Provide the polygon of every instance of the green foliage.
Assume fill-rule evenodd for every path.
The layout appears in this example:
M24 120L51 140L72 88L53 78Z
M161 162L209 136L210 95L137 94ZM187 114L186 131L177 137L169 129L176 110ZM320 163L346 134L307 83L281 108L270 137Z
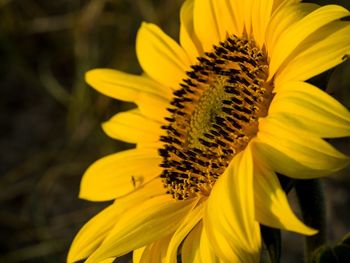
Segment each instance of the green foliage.
M341 242L334 246L323 246L318 249L314 252L310 261L310 263L346 263L350 262L350 233L348 233L343 239Z

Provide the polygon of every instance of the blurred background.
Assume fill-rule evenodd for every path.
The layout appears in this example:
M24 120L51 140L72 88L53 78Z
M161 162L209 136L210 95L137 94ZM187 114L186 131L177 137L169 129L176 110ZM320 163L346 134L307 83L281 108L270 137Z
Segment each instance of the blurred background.
M79 183L84 170L94 161L103 156L133 146L107 138L99 125L117 112L131 107L133 105L112 100L97 93L84 83L84 74L87 70L98 67L114 68L132 73L141 73L134 50L136 32L142 20L157 23L171 36L177 39L178 29L178 13L182 0L60 0L54 1L40 0L0 0L0 135L0 262L64 262L71 241L81 226L108 203L92 203L78 199ZM329 238L333 243L350 230L350 170L348 169L324 180L327 196L328 218L330 223ZM350 62L345 62L316 81L330 80L326 89L345 105L350 107ZM283 262L300 262L302 246L294 246L302 238L296 234L284 233ZM311 1L323 4L338 3L350 9L350 0ZM336 146L346 152L350 147L348 139L334 141Z

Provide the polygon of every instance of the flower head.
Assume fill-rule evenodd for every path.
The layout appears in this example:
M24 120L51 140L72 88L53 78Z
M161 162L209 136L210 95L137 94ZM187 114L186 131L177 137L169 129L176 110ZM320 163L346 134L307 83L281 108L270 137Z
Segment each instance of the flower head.
M350 136L350 113L345 107L321 90L304 81L342 62L344 55L350 53L350 23L339 19L349 16L349 11L337 5L319 6L294 0L257 1L223 0L186 0L181 9L180 45L174 41L153 24L143 23L137 35L136 52L144 73L141 77L107 69L97 69L87 72L87 82L102 93L117 99L136 103L137 108L116 115L103 125L105 132L113 138L136 144L136 148L111 155L98 160L87 170L82 180L80 197L93 201L116 200L113 204L89 221L76 236L68 257L69 262L87 258L87 262L100 262L134 251L134 262L176 262L178 252L184 262L258 262L261 248L260 224L311 235L317 231L303 224L294 214L275 172L300 180L328 175L346 166L350 160L321 138Z

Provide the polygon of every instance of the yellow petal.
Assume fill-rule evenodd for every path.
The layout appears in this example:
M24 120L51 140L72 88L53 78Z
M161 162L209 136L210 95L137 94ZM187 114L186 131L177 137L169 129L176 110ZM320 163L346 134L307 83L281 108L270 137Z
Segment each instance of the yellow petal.
M249 35L253 33L252 30L252 20L254 19L253 15L254 4L255 0L247 0L246 1L242 1L243 3L243 10L244 18L245 30L248 34ZM260 0L256 0L257 1L262 1Z
M119 198L111 205L99 213L83 226L75 238L70 248L67 261L70 263L86 258L99 247L106 236L126 210L133 207L141 202L157 195L165 194L161 181L153 180L153 181L126 196Z
M252 0L240 1L232 1L224 0L220 1L210 0L194 0L194 29L203 46L204 51L208 51L209 52L213 50L213 45L218 45L220 41L226 40L228 36L234 35L241 36L244 30L244 26L248 26L250 29L251 11Z
M200 240L202 232L202 222L199 222L191 231L188 235L183 243L181 251L181 259L182 263L192 263L196 262L197 263L201 263L199 256L199 248Z
M343 105L326 93L316 87L304 82L287 82L279 87L279 91L275 96L270 106L269 112L269 116L280 119L285 123L292 127L297 127L316 136L326 138L350 136L350 113Z
M236 24L236 19L231 1L218 1L212 0L211 3L212 8L211 9L212 12L216 22L220 41L224 41L229 36L234 35L238 35L241 33L238 28Z
M138 143L136 146L137 149L153 149L158 150L160 148L164 147L164 143L162 142L151 142L147 143Z
M187 53L190 59L192 64L198 63L197 58L198 56L203 53L203 51L200 42L195 34L194 30L193 19L193 14L194 0L186 0L183 4L181 8L180 15L180 41L181 45Z
M100 263L111 263L115 262L115 259L117 258L110 258L97 262Z
M245 9L246 1L226 1L227 3L227 7L230 13L236 27L237 31L237 36L240 37L241 37L244 32L245 28Z
M185 77L185 71L189 69L190 61L187 55L181 47L172 39L168 36L156 25L148 23L143 23L138 32L136 42L136 52L141 66L146 73L152 78L167 87L171 87L173 89L177 89L181 80Z
M256 146L256 151L264 161L268 163L275 171L294 178L307 179L328 175L343 168L349 164L349 158L335 149L328 143L321 139L294 127L283 124L280 120L272 118L265 118L259 120L258 144Z
M209 262L218 263L225 262L218 258L218 257L215 253L212 244L211 240L209 240L209 237L205 228L203 226L202 228L199 246L198 262L204 263ZM235 261L230 261L233 262L237 262Z
M214 0L194 0L194 28L195 32L199 39L203 47L204 51L208 52L212 51L214 45L218 44L220 40L220 34L219 30L216 16L213 5Z
M103 201L115 199L117 197L122 196L136 189L145 183L160 175L161 169L159 166L161 160L155 149L148 150L146 149L132 149L107 156L100 159L91 165L84 174L82 179L79 197L85 199L95 201Z
M167 87L165 87L145 76L139 76L125 73L120 71L109 69L94 69L87 72L85 76L86 82L98 91L103 94L110 97L120 100L133 102L137 100L137 99L141 93L145 93L150 94L161 99L167 99L171 98L171 90Z
M166 195L155 197L145 201L136 206L129 209L117 220L115 225L99 248L89 257L86 263L89 263L111 257L117 257L125 254L133 250L144 246L162 238L175 231L184 218L193 208L196 202L195 200L175 201L170 195L166 194Z
M143 251L142 255L140 259L140 263L161 263L166 262L165 260L166 254L171 236L167 236L167 237L160 239L149 245L147 245Z
M324 26L334 21L347 16L350 14L348 10L340 6L334 5L329 5L327 6L323 6L309 14L302 19L291 26L280 36L273 50L272 54L270 54L271 58L270 66L269 69L270 77L271 79L280 66L285 60L299 44L303 42L306 38L319 29Z
M177 261L177 252L180 245L185 238L188 234L202 218L203 216L203 203L199 205L196 208L189 212L189 213L182 223L173 235L169 244L169 247L166 255L166 259L165 262L172 263L176 263Z
M102 125L103 129L107 135L113 138L131 143L146 142L155 142L159 141L160 136L163 130L161 128L161 123L145 118L138 109L134 109L129 111L116 114L116 115Z
M86 73L86 80L89 84L100 92L110 97L126 101L135 102L138 106L144 115L151 119L159 121L164 121L164 117L168 115L167 108L172 97L172 92L170 88L167 88L152 80L145 76L139 76L128 74L114 70L106 69L94 69Z
M257 0L253 2L252 15L252 27L254 38L254 39L259 47L262 47L265 41L266 30L271 18L271 15L274 1L272 0Z
M288 28L319 7L318 5L309 3L299 3L301 4L293 5L282 4L276 11L273 15L269 24L266 30L266 44L269 55L273 53L277 41L283 32Z
M273 9L274 10L275 10L281 7L282 6L287 5L291 5L296 4L301 2L301 0L274 0Z
M182 246L181 254L181 258L183 263L194 263L192 262L201 263L205 263L209 262L214 263L220 263L225 261L220 260L214 252L214 250L210 243L202 221L200 221L193 229L186 238Z
M289 205L286 195L282 188L276 175L273 170L263 165L258 159L255 164L254 179L255 212L256 219L261 223L268 226L292 231L306 235L312 235L317 233L317 231L303 224L296 216Z
M169 113L167 110L170 104L168 100L160 99L158 97L151 95L153 94L142 93L137 99L135 102L138 106L142 114L148 118L162 123L166 120L163 118L169 115Z
M284 82L292 80L305 80L317 75L339 64L344 61L343 59L345 55L350 54L350 23L346 22L334 22L322 29L318 30L315 34L316 36L309 40L305 44L301 44L300 51L296 51L297 55L292 57L281 71L276 75L275 82L277 87Z
M261 241L259 225L255 220L254 211L253 178L253 166L250 145L243 152L234 157L231 163L223 175L221 175L211 192L205 212L204 219L204 226L210 241L215 251L220 258L229 262L258 262L260 253Z
M142 247L138 249L135 249L133 252L133 263L140 263L141 261L142 256L146 248L146 246Z
M118 215L120 215L120 211L116 205L111 205L102 211L83 226L79 232L76 236L69 250L67 262L72 263L88 257L91 253L95 251L102 242L108 232L113 226Z

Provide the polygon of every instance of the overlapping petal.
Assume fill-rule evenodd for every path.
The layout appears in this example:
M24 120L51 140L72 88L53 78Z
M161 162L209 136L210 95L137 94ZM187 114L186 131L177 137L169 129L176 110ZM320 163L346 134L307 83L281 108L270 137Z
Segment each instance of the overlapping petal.
M194 28L195 32L202 44L204 51L210 51L213 49L213 45L217 45L220 41L224 41L228 36L233 35L242 36L245 26L250 28L252 4L252 0L240 1L236 1L224 0L220 1L208 0L194 0Z
M136 189L145 183L160 175L161 171L159 165L161 161L156 149L132 149L107 156L100 159L91 165L84 174L81 182L80 197L88 200L101 201L111 200L124 195Z
M287 197L281 186L277 177L273 170L258 160L255 161L254 168L254 185L255 207L255 214L257 221L268 226L300 233L306 235L312 235L318 232L317 231L305 225L297 218L289 205Z
M156 25L148 23L143 23L138 32L136 42L136 52L141 66L146 73L152 78L162 84L166 87L170 87L172 89L177 89L181 81L185 75L185 71L189 69L190 64L190 60L186 53L173 39L168 36Z
M274 2L273 0L256 0L258 1L254 1L252 11L252 34L253 32L254 39L259 47L263 47L265 40L266 30L271 18L271 14L273 10L273 6Z
M225 262L225 261L219 258L217 254L212 245L211 240L209 240L209 237L207 231L203 226L202 228L199 245L198 261L204 263L209 261L210 262L218 263Z
M350 113L342 104L326 93L314 86L308 83L294 81L296 82L287 82L280 86L279 91L275 96L269 108L269 116L276 118L280 120L287 125L291 127L299 127L300 129L308 132L315 136L326 138L350 136Z
M202 231L203 225L202 227L202 222L200 222L194 227L188 235L183 243L181 251L181 257L182 263L191 263L196 262L201 263L201 262L199 258L199 248Z
M87 83L103 94L116 99L136 103L143 114L151 119L159 121L163 121L163 118L168 114L166 108L172 95L172 90L168 87L161 85L155 81L145 76L140 76L129 74L114 70L108 69L96 69L86 72L86 79Z
M249 145L244 151L235 157L223 175L221 175L211 192L208 202L204 217L204 227L208 234L209 240L218 256L225 261L230 262L258 262L261 244L259 226L257 221L255 221L254 210L253 179L253 162Z
M272 16L269 24L266 30L265 35L266 33L265 44L267 48L268 53L272 53L277 42L280 37L285 30L303 18L308 14L320 7L316 4L308 3L300 3L302 4L294 5L286 4L282 4Z
M345 56L350 54L350 26L349 22L339 21L331 24L317 31L314 35L310 36L306 43L300 45L300 47L294 52L296 55L289 59L285 66L278 72L275 79L276 91L278 91L278 87L287 81L294 80L301 80L303 81L315 76L343 62Z
M126 112L119 113L112 117L109 121L105 122L102 126L106 134L113 138L117 139L131 143L151 142L155 142L159 141L160 134L162 133L161 127L162 123L148 119L138 109L134 109Z
M70 263L86 258L99 247L102 242L114 226L116 222L123 214L126 210L131 208L144 200L155 196L164 194L164 190L160 181L154 180L146 185L144 185L137 190L123 197L119 198L111 205L106 208L84 225L76 236L72 244L69 252L67 261Z
M113 229L109 233L101 245L88 259L85 263L89 263L105 259L111 257L117 257L125 254L133 250L154 242L174 232L187 214L192 210L196 202L195 200L176 201L169 195L167 194L146 200L124 212L123 216L119 218L116 222Z
M237 25L237 20L233 14L235 11L237 12L238 10L233 10L233 5L234 5L233 1L228 0L218 1L212 0L211 3L213 16L215 16L215 20L217 24L217 28L219 36L220 41L224 41L227 37L234 34L235 35L239 35L243 32L239 30L239 29Z
M245 12L244 10L248 8L245 8L246 1L234 1L226 0L227 4L227 7L232 17L231 19L233 20L237 30L237 36L239 37L243 35L246 30L245 19Z
M114 257L110 258L97 262L100 263L111 263L115 262L115 259L117 258L112 258Z
M208 236L204 227L203 228L203 223L201 220L189 234L184 242L182 246L181 257L183 263L192 263L194 262L199 263L203 263L210 262L215 263L224 262L223 260L219 259L209 241Z
M253 36L252 21L254 19L253 16L254 4L255 0L249 0L245 1L233 1L236 2L242 2L242 12L244 24L244 29L243 34L245 33L249 36ZM259 1L261 0L256 0Z
M134 250L133 253L133 263L140 263L141 261L142 256L144 251L146 248L146 246L139 248Z
M179 246L192 229L196 226L203 216L203 208L204 204L202 203L201 203L188 214L182 223L177 229L173 235L170 241L169 246L167 253L165 262L172 263L176 263L177 261L177 254Z
M303 42L306 38L319 29L324 26L334 21L339 19L350 15L349 11L344 8L340 6L334 5L329 5L321 7L314 11L309 14L286 29L284 31L280 36L272 50L269 50L270 55L271 59L270 61L269 70L270 78L272 78L278 69L282 64L291 54L294 49Z
M194 28L195 32L202 44L204 51L211 51L215 44L219 43L220 39L219 30L216 16L213 5L214 0L194 0Z
M278 10L278 8L279 8L286 5L291 5L300 3L303 0L274 0L273 9L274 10Z
M194 0L186 0L183 4L181 8L180 15L180 41L181 45L187 53L190 59L192 64L197 63L197 57L203 53L202 46L195 33L194 30L193 14Z
M299 129L285 125L281 120L270 118L259 119L259 131L255 151L259 158L270 165L275 171L294 178L305 179L314 178L331 174L343 168L349 164L349 158L338 151L328 143L317 137L310 136L310 134Z
M144 93L142 93L135 102L143 115L150 119L154 120L158 122L164 122L164 117L169 116L169 111L168 113L167 108L169 105L169 101L167 100L161 100L157 98L157 97L150 94Z
M76 236L71 246L68 256L67 262L72 263L88 257L91 253L95 251L112 228L115 223L116 219L122 210L119 210L115 204L108 207L95 216L86 224L81 228L79 232Z
M141 262L144 263L163 263L167 261L165 261L166 255L168 248L171 235L170 235L156 241L148 245L138 253L140 253L140 255L138 255L139 259L134 260L133 263Z

